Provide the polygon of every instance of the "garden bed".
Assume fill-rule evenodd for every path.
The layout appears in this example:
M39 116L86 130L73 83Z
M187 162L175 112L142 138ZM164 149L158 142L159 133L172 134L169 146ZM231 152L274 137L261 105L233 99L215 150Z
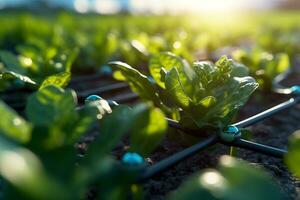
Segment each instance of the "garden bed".
M144 185L146 199L164 199L167 194L175 189L192 174L200 170L208 168L215 168L221 155L229 155L229 147L217 143L217 147L213 147L200 152L166 171L161 173L146 181ZM248 128L252 131L251 140L263 144L283 149L287 149L288 137L292 133L300 128L300 104L277 114ZM272 157L251 151L238 148L237 157L249 161L255 167L261 167L267 170L273 176L275 181L280 185L282 192L288 195L288 199L300 199L300 182L297 178L293 177L284 164L282 159ZM289 99L290 97L273 93L267 94L257 91L239 113L235 121L243 120ZM166 137L157 149L147 160L148 164L152 165L163 159L192 145L192 142L182 142L178 137L174 139L174 132ZM112 91L107 91L98 93L99 95L108 99L118 99L115 97L127 95L131 91L125 87ZM125 153L128 147L128 140L125 138L116 148L113 154L119 158ZM117 82L108 78L104 83L101 81L93 81L88 84L80 84L83 85L91 85L95 88L101 88L116 84ZM90 133L79 145L80 152L84 152L88 145L95 137L96 133ZM298 76L294 77L288 81L288 85L299 84L297 81ZM132 104L137 101L125 101L124 103ZM93 194L89 197L93 200ZM81 88L83 92L86 88Z

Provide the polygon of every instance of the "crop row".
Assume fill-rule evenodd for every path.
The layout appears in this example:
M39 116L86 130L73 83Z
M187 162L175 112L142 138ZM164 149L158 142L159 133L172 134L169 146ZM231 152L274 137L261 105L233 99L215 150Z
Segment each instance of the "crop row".
M30 15L17 15L18 20L6 18L8 14L4 14L0 19L4 27L0 32L0 61L0 86L1 92L0 111L1 115L0 128L0 198L11 199L84 199L94 187L96 199L141 199L143 192L141 182L148 178L206 147L219 142L232 147L232 157L237 146L284 159L285 163L295 175L300 176L299 159L300 144L299 132L295 132L290 138L288 151L266 146L245 140L249 131L243 128L299 103L299 86L283 87L278 80L283 73L295 72L299 51L299 43L296 42L299 31L295 25L298 17L285 28L278 23L263 27L265 21L261 18L258 25L248 26L262 29L254 33L247 28L239 29L243 32L219 33L220 28L213 29L207 25L200 29L185 18L181 19L166 16L162 24L158 18L145 16L143 20L130 16L99 18L91 17L89 22L68 14L46 18L41 17L36 19ZM167 199L195 199L200 196L205 199L283 199L285 196L264 170L254 168L248 163L229 156L225 156L220 159L219 168L205 170L194 175L175 191L168 195ZM273 108L238 123L232 124L238 111L242 108L255 90L260 90L259 95L269 94L274 91L293 98ZM184 140L196 144L148 168L146 159L161 143L167 134L177 135L178 140L182 132L188 133L183 136ZM106 89L77 92L68 87L71 80L79 82L92 77L78 77L83 73L96 73L95 80L101 74L125 82L115 86L111 85ZM130 106L118 104L89 94L129 87L137 94L142 102ZM98 133L82 154L75 151L74 145L85 138L90 131ZM127 152L118 158L112 155L119 143L124 140L129 142ZM17 100L22 104L21 109L14 110L11 101ZM220 55L227 54L230 58ZM147 19L147 24L142 23ZM129 99L137 97L133 95Z

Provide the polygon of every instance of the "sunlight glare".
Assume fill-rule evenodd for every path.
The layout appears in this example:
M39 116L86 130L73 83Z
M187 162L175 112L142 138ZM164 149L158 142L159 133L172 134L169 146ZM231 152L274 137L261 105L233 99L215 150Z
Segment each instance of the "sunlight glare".
M178 0L163 0L165 1L155 0L150 1L142 0L130 0L131 7L133 12L139 12L137 13L146 12L150 12L156 14L161 14L165 11L172 14L184 13L189 14L189 13L204 14L215 14L226 13L239 12L247 10L267 9L272 7L276 5L280 0L269 0L265 1L255 0L184 0L186 1Z
M121 7L120 5L117 1L113 0L96 0L95 3L95 10L97 13L104 14L114 14L120 11L121 11Z
M222 177L218 172L210 171L211 172L207 172L203 174L200 178L200 182L204 185L217 185L221 183L222 181Z
M214 197L219 198L221 199L224 194L224 192L228 186L228 182L226 180L218 171L214 170L208 170L199 177L199 184L204 187L208 189Z
M5 152L5 150L2 154L1 159L2 163L0 165L0 170L2 175L3 173L6 177L8 179L13 182L15 182L21 178L23 174L26 174L28 167L24 158L20 155L14 152L9 151Z
M82 13L87 13L89 10L89 1L87 0L75 0L74 3L74 8L77 12Z

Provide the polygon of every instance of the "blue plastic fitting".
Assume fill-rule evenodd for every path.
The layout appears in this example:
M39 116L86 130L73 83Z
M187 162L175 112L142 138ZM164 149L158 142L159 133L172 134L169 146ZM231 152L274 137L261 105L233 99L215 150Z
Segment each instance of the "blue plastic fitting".
M292 94L299 95L300 95L300 86L298 85L294 85L296 86L293 86L290 88L292 92Z
M100 71L101 74L106 75L111 75L112 74L112 70L110 66L106 65L102 65L104 66L101 66Z
M85 100L85 103L87 103L100 100L102 99L100 96L96 95L92 95L88 96Z
M144 161L143 157L138 154L139 153L132 152L128 152L124 154L122 158L122 162L127 165L134 166L140 165L144 163Z
M241 132L238 127L231 125L229 126L224 130L220 133L220 135L221 139L227 142L231 142L235 140L235 139L240 137L241 136Z

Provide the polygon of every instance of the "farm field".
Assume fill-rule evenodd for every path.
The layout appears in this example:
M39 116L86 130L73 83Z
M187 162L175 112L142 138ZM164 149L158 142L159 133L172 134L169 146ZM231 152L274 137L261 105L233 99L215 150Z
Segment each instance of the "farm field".
M259 200L274 199L300 199L300 13L296 11L274 11L251 13L234 13L224 16L215 14L141 15L122 13L111 15L81 14L64 11L53 13L32 13L25 11L0 11L0 199L36 199L62 200L75 199L185 199Z

